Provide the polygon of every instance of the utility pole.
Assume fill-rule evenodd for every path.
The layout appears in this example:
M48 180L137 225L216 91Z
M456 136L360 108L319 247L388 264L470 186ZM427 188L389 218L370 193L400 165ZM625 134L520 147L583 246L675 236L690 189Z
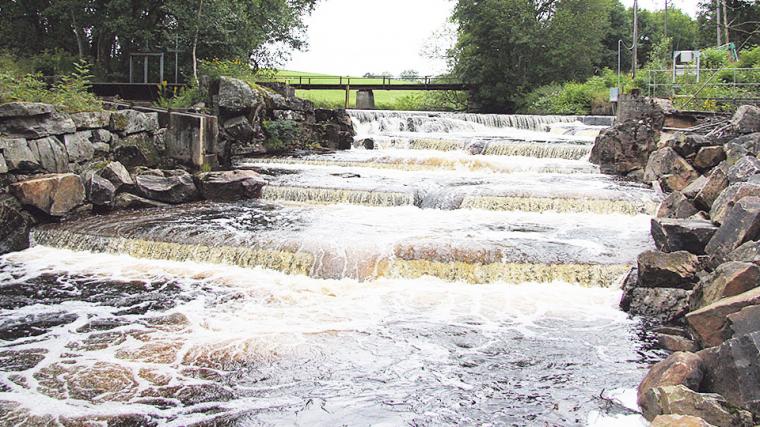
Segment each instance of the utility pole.
M664 17L664 33L665 37L668 37L668 18L669 0L665 0Z
M632 39L633 37L632 56L632 76L635 80L636 77L638 56L638 0L634 0L633 7L633 32Z
M717 40L717 46L721 46L723 43L722 44L721 23L721 0L715 0L715 16L716 20Z

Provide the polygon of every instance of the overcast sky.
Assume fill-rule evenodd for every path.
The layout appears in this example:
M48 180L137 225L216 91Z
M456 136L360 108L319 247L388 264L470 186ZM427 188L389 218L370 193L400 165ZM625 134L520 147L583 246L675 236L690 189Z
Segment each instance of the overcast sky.
M407 69L413 69L425 75L432 75L445 71L445 64L439 61L432 61L421 54L423 47L430 44L434 33L445 26L454 4L454 0L321 0L313 14L307 19L310 48L305 52L295 52L285 68L292 70L305 71L337 75L362 75L369 72L374 73L390 72L396 75ZM698 0L670 0L673 5L682 9L693 16L696 14ZM665 0L639 0L640 7L656 10L662 8ZM634 0L622 0L629 7Z

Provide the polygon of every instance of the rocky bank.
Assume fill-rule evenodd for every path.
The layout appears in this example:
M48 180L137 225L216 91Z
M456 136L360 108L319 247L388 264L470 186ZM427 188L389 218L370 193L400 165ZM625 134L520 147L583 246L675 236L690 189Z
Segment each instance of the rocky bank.
M315 109L311 103L272 89L253 87L239 80L224 77L207 83L209 94L207 103L216 115L219 128L206 150L214 158L200 170L184 156L174 156L167 146L182 145L184 134L172 135L159 119L159 113L116 106L111 110L66 114L47 104L18 102L0 105L0 255L29 247L29 231L35 224L60 221L77 216L106 213L114 210L160 207L202 200L232 200L258 197L267 180L253 171L229 170L234 158L304 150L326 150L350 148L354 133L350 118L344 111Z
M615 126L603 132L597 139L591 158L605 172L652 184L666 195L651 223L651 232L657 249L640 254L637 265L626 277L621 307L630 313L649 317L661 346L673 352L667 359L653 366L638 388L638 401L646 418L659 426L751 426L760 423L760 159L760 107L741 106L730 120L694 127L691 132L671 132L663 129L665 118L671 111L666 101L640 98L636 105L621 114Z

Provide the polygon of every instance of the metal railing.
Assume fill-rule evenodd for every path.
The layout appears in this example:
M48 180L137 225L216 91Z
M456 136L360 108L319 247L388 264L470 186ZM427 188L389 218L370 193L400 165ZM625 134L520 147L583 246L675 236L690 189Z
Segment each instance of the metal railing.
M701 104L705 110L730 110L741 104L760 104L760 68L733 68L707 69L683 68L676 70L648 70L647 81L647 91L649 96L669 98L673 101L677 108L693 108Z
M260 82L277 82L292 85L326 85L331 84L344 86L363 85L380 85L384 86L399 85L415 85L426 86L438 84L465 84L460 80L444 76L420 76L416 77L386 76L369 76L361 77L339 76L277 75L275 76L268 76L257 79Z

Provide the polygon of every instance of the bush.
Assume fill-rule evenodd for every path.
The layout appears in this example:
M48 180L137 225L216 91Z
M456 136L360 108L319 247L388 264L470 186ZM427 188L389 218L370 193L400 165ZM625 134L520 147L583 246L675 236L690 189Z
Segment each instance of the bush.
M251 65L239 60L222 60L215 59L211 60L200 60L198 69L199 75L207 76L214 79L224 76L231 77L247 82L250 86L255 86L257 81L264 79L264 80L273 78L276 74L276 70L264 69L254 70Z
M91 78L89 63L82 61L74 64L74 71L70 74L60 77L59 81L51 86L44 82L40 74L26 74L22 76L17 76L4 70L0 71L0 102L20 101L25 102L41 102L56 105L61 111L70 112L95 111L102 110L102 102L88 90Z
M285 150L296 142L300 134L300 129L298 123L292 120L266 120L261 123L267 137L263 144L268 152L276 152Z
M206 97L198 87L194 86L188 86L184 88L179 88L175 87L171 90L169 90L167 85L164 81L159 87L159 95L158 100L153 104L161 108L168 109L179 109L188 108L200 102L204 101Z
M725 50L714 48L710 48L701 51L701 69L718 69L728 65L729 63L729 53Z

